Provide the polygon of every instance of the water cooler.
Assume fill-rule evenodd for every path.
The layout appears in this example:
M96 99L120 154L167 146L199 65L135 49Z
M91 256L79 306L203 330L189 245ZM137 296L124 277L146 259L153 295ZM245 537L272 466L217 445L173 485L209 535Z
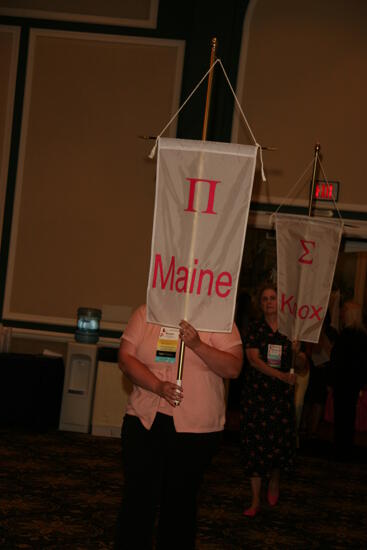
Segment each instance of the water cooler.
M91 415L93 400L96 374L97 354L97 345L73 342L68 344L64 383L59 429L62 430L89 433L91 426Z
M97 344L99 337L99 322L101 315L100 310L88 308L78 308L78 323L75 335L76 341L68 343L63 392L59 426L60 430L89 433L91 429L91 421L97 366Z

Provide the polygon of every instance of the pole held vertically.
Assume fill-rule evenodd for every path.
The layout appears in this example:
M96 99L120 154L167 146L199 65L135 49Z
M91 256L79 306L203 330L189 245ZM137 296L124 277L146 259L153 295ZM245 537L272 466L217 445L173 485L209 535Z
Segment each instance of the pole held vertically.
M214 71L210 71L208 78L208 81L205 106L203 126L202 133L202 141L205 141L207 138L207 133L209 117L212 90L213 80L213 75ZM211 41L211 48L210 65L211 69L216 59L217 40L218 39L214 37Z
M310 217L312 214L312 207L314 195L314 191L316 178L317 168L319 160L319 155L321 147L319 143L318 142L315 146L315 152L313 168L312 179L311 190L309 202L309 207L308 216Z
M206 96L204 116L203 126L202 133L202 141L206 141L207 137L207 132L209 119L211 98L212 93L213 77L213 70L211 70L208 76L208 80ZM179 357L177 375L177 384L181 386L182 382L184 360L185 344L183 340L180 341ZM218 42L215 36L211 41L210 69L212 68L216 60L216 54L217 46Z
M313 168L312 177L311 190L309 200L309 205L308 216L311 217L312 215L312 207L314 196L314 192L317 170L319 159L319 155L321 146L318 142L315 146L315 150ZM297 354L295 350L292 350L292 357L291 372L295 373L295 363ZM296 346L297 341L293 342Z

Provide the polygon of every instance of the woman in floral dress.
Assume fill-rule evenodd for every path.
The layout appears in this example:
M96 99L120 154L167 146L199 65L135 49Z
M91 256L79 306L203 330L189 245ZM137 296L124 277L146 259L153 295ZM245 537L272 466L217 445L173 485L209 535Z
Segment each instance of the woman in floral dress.
M260 292L260 305L263 315L261 320L252 324L247 331L245 342L247 361L243 388L241 433L242 461L246 475L250 477L252 497L251 506L243 512L246 517L254 517L260 509L260 498L262 479L266 478L268 482L267 500L272 507L278 502L280 472L292 470L295 451L295 420L294 387L296 376L291 370L292 358L292 344L286 337L278 332L277 317L277 294L274 285L265 285ZM298 362L306 361L305 354L295 350Z

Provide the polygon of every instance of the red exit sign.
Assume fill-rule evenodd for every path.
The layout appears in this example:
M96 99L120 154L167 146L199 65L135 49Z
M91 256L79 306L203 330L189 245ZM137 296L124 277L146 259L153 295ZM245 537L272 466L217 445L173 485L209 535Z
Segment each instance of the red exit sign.
M324 201L337 202L339 193L339 182L335 181L331 181L317 180L315 183L314 188L313 199L320 201Z

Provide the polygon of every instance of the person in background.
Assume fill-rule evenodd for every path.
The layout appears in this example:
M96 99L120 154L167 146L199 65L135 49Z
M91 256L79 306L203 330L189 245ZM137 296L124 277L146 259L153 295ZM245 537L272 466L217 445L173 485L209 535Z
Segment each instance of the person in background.
M234 378L239 375L242 365L242 344L238 330L234 323L231 333L197 332L189 322L181 321L179 330L146 322L146 306L141 306L133 314L123 334L119 354L119 365L122 371L133 383L133 390L129 400L122 427L122 450L124 481L124 493L116 530L115 549L146 550L153 548L153 534L156 517L159 510L158 530L155 548L190 550L195 549L196 519L196 498L204 472L219 444L225 421L224 378ZM185 343L184 365L182 387L176 383L179 338ZM163 351L169 341L170 353Z
M367 381L367 333L362 321L362 310L359 304L352 301L346 301L343 305L340 312L341 330L331 351L331 365L333 380L334 424L334 444L337 459L346 460L353 458L356 410L359 393Z
M277 294L275 286L271 284L265 284L259 291L259 303L263 316L261 320L252 324L247 331L245 345L248 362L244 375L241 422L241 457L245 473L250 477L252 499L250 507L243 512L246 517L255 517L259 510L262 480L265 477L268 481L267 499L271 506L277 505L279 495L280 472L290 472L293 467L295 451L295 421L294 388L296 375L291 372L292 356L292 343L278 332L277 315ZM305 354L299 352L298 346L293 350L298 356L297 361L306 361Z
M305 403L303 420L302 424L306 438L313 439L317 437L318 428L323 417L328 390L331 383L330 364L330 354L338 334L335 328L331 327L331 319L329 311L327 311L320 333L318 344L311 343L306 345L306 353L308 357L310 366L310 376L309 383L305 397Z

